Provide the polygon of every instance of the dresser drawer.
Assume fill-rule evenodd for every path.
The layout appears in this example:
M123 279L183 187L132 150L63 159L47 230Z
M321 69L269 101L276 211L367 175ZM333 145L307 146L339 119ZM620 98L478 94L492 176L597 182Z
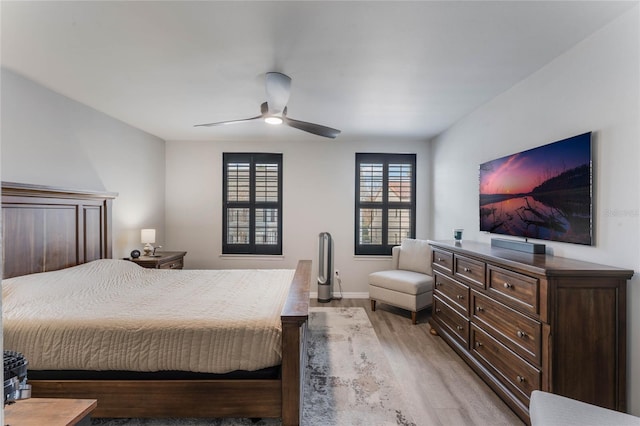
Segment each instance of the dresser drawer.
M538 286L538 279L521 274L503 269L492 265L488 265L488 272L489 276L488 283L488 289L492 296L501 301L521 311L534 314L538 314Z
M483 328L490 330L493 336L503 344L535 365L541 366L541 332L542 328L540 322L530 318L512 309L477 292L471 291L471 304L474 322L482 323Z
M524 404L528 407L531 391L540 389L541 375L540 371L521 358L474 324L471 324L471 344L473 355L484 365L491 370L495 372L495 377L511 390L514 395Z
M453 272L455 277L463 280L476 287L483 289L485 288L485 263L477 260L458 255L454 255L454 270Z
M453 253L437 249L432 249L432 264L433 268L439 269L449 274L453 274Z
M434 295L432 311L433 319L450 332L459 342L464 348L468 349L469 333L469 322L466 317L462 316L440 299Z
M451 306L462 314L468 317L469 305L469 287L452 279L442 275L441 273L434 273L435 291L438 296L446 300Z
M183 269L184 264L183 263L183 259L181 258L182 259L178 259L163 263L162 263L158 265L158 269Z

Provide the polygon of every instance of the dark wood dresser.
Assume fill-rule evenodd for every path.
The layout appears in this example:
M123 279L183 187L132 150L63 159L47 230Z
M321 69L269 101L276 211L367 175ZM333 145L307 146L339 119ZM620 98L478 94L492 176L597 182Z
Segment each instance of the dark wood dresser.
M626 281L633 276L634 271L542 254L533 254L493 247L488 244L469 241L430 241L435 285L431 326L494 390L525 422L529 423L529 398L532 390L544 390L601 406L621 411L626 410Z

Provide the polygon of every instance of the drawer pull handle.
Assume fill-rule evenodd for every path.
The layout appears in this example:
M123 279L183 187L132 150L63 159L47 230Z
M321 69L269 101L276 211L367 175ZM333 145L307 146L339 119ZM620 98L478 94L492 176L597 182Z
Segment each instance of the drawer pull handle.
M436 287L438 287L442 286L442 283L440 282L436 282Z
M463 327L461 326L456 326L456 327L458 331L462 331L463 329Z
M525 377L518 375L516 378L518 382L522 383L526 381Z
M516 334L517 334L518 337L522 338L526 338L527 336L527 334L525 332L518 330Z
M506 287L507 289L512 287L512 285L510 283L506 282L505 281L503 285L505 289Z
M437 308L435 310L436 313L440 313L441 311L441 309Z
M440 262L442 262L444 259L440 257L437 257L437 261Z
M460 300L464 299L464 296L460 295L456 295L456 297L459 301Z
M475 345L476 348L479 348L483 346L484 345L480 342L476 342Z
M465 267L463 268L464 272L471 272L471 269L467 267Z
M482 306L477 306L476 309L477 312L480 312L484 311L484 308L480 307Z

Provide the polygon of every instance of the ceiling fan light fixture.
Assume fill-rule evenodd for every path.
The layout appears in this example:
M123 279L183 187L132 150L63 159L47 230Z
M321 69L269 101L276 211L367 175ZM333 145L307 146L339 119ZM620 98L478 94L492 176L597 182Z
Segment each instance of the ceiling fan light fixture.
M281 117L275 116L268 116L266 117L265 117L264 121L269 124L276 125L282 124L283 120Z
M267 100L260 105L261 114L257 116L244 119L202 124L196 124L195 127L206 127L217 126L227 124L248 122L255 120L264 120L266 123L274 125L285 125L311 134L334 139L342 132L340 130L321 125L293 119L287 116L287 103L289 99L291 84L291 78L281 73L275 72L266 73L266 80L265 87L267 96Z

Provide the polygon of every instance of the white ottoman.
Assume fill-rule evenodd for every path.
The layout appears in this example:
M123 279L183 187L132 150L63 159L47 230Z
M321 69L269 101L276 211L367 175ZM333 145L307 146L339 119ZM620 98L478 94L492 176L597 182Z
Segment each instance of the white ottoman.
M369 276L369 296L371 300L371 309L375 311L377 301L401 308L411 311L412 324L416 324L416 313L421 310L430 306L432 302L433 286L433 277L422 273L398 269L371 273Z

